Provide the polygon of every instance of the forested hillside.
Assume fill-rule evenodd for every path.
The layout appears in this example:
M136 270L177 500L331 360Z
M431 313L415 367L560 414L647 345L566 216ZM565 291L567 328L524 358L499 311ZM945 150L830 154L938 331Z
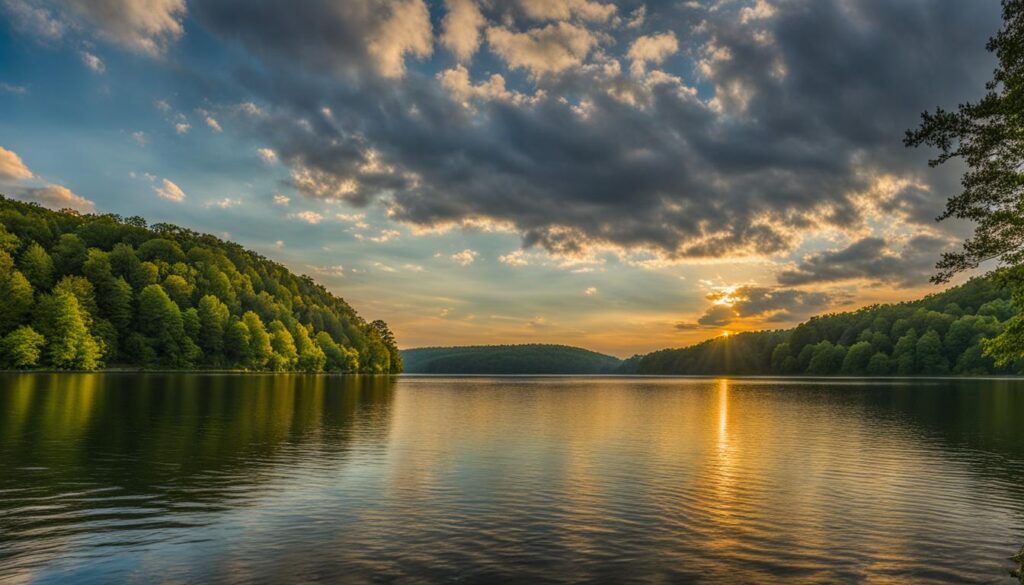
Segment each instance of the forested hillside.
M527 344L523 345L505 345L421 348L402 351L406 373L457 374L592 374L611 373L622 363L618 358L579 348L560 345Z
M1011 301L1011 288L1001 285L1003 278L991 277L973 279L962 285L917 301L868 307L855 311L815 317L791 330L753 332L717 338L688 348L663 350L629 359L620 371L639 374L820 375L945 375L1014 374L1024 372L1024 360L1001 365L984 355L983 341L997 336L1017 312Z
M10 368L94 369L113 366L156 368L217 368L276 371L393 373L402 371L401 357L388 326L381 321L365 322L349 305L306 276L294 276L286 268L236 244L168 224L147 225L142 218L57 212L0 197L0 366Z

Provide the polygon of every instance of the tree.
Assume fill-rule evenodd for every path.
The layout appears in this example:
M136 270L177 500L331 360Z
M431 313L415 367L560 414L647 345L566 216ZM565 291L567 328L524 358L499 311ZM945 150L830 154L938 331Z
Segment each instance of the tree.
M848 375L863 375L867 373L868 364L875 353L875 350L870 342L866 341L859 341L851 346L846 355L841 368L842 373Z
M204 295L200 300L198 308L200 326L199 343L210 362L217 362L223 355L225 328L226 329L230 315L228 307L213 295Z
M251 342L249 330L245 323L237 318L233 318L228 326L224 336L224 353L229 362L232 367L241 366L246 366L250 361L250 348Z
M961 218L974 223L974 233L964 243L961 251L942 254L933 282L947 282L955 274L978 266L986 260L994 259L1004 265L1015 266L1024 261L1024 214L1021 209L1024 195L1024 135L1021 131L1024 110L1024 0L1002 0L1003 28L988 42L987 49L996 55L998 63L992 78L986 85L986 94L979 101L960 104L956 111L937 110L923 113L920 128L907 131L905 143L908 147L929 146L939 149L939 155L928 162L933 168L954 159L961 159L967 167L960 182L964 190L948 199L945 211L938 219ZM1000 335L985 345L986 354L1005 364L1024 357L1024 328L1018 323L1005 328ZM1019 269L1000 272L1007 285L1014 287L1014 303L1019 307L1024 306L1024 280Z
M54 265L50 256L43 247L36 242L32 242L25 250L19 258L19 268L36 290L47 291L52 287L54 275Z
M294 338L298 354L297 367L300 371L311 372L319 372L323 371L326 364L326 356L324 351L310 337L309 332L303 324L296 324Z
M270 341L273 352L271 356L271 369L275 371L283 371L295 369L298 359L298 354L294 339L290 332L280 320L275 320L270 323L268 328L270 335Z
M806 372L807 374L818 375L828 375L838 373L842 366L846 352L846 348L842 346L836 346L827 340L825 340L813 346L811 357Z
M53 259L55 271L57 276L73 275L80 273L83 265L87 258L87 248L84 242L81 238L74 234L67 233L61 236L53 249Z
M191 306L191 299L194 288L181 276L172 274L167 277L162 284L169 297L183 310Z
M174 367L186 367L192 364L198 353L194 345L184 332L184 325L180 309L159 285L152 284L145 287L140 294L137 320L139 332L148 338L148 343L155 353L159 364Z
M331 337L326 331L321 331L316 334L315 341L325 356L325 367L328 371L335 372L342 372L347 371L346 355L344 351Z
M82 310L84 311L87 318L86 325L91 326L94 319L98 318L98 307L96 299L95 290L91 282L86 277L69 275L62 278L54 288L54 291L65 291L70 293L76 297Z
M86 325L86 320L75 296L66 290L61 290L49 295L43 295L37 306L36 330L44 336L47 342L45 353L47 364L59 369L74 369L91 370L99 367L103 349L99 341L91 335Z
M371 330L377 333L388 353L388 365L384 368L391 373L401 373L403 369L402 358L395 339L387 324L381 320L376 320L370 323Z
M250 310L243 314L242 322L246 325L248 331L250 342L249 350L250 368L258 370L264 368L268 363L273 353L270 336L259 316Z
M93 285L97 293L97 303L100 315L111 322L121 337L127 337L133 316L131 304L133 291L127 281L122 277L114 277L109 254L97 249L89 249L82 269L83 273Z
M987 83L985 96L980 101L961 104L955 112L939 108L922 114L922 124L915 130L908 130L904 142L909 147L930 146L939 149L939 155L928 163L934 168L954 159L962 159L967 168L961 181L963 192L949 198L945 211L939 219L958 218L967 219L975 223L975 232L964 244L962 252L944 253L933 281L946 282L956 273L976 267L985 260L996 258L1003 263L1013 265L1024 261L1024 216L1019 212L1023 186L1021 169L1024 165L1024 135L1020 131L1024 107L1024 24L1024 0L1002 0L1004 27L988 42L987 49L996 55L998 62L992 80Z
M915 355L917 362L917 367L919 372L926 375L945 375L949 373L949 365L947 360L942 354L942 341L937 331L929 330L917 340Z
M45 340L44 336L38 333L29 326L21 326L5 336L0 341L0 363L4 368L15 369L22 369L35 367L40 364L40 359Z
M896 373L901 376L914 375L917 371L916 349L918 338L915 330L910 328L897 342L895 346L892 358L895 363Z
M7 333L23 323L33 304L33 287L20 271L15 269L14 261L8 253L0 250L0 335Z
M888 375L890 371L889 358L882 352L876 352L871 358L868 363L865 371L868 376L881 376Z

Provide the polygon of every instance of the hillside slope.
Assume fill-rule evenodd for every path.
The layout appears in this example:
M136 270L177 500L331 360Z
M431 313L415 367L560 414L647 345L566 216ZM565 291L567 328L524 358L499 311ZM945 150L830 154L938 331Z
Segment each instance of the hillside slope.
M106 366L158 368L192 368L199 367L278 371L395 373L402 371L401 358L387 325L380 321L367 323L345 302L308 277L294 275L284 267L236 244L169 224L147 225L143 218L112 215L80 215L72 211L56 212L0 196L0 368L95 369Z
M417 348L401 351L406 373L453 374L599 374L612 372L622 364L618 358L571 346L539 344L473 346Z
M999 285L993 277L974 278L965 284L915 301L866 307L857 311L831 314L813 318L791 330L753 332L712 339L686 348L662 350L627 360L621 369L621 373L717 375L881 375L1014 374L1024 372L1024 361L998 368L983 352L982 340L996 336L1016 311L1010 300L1010 290Z

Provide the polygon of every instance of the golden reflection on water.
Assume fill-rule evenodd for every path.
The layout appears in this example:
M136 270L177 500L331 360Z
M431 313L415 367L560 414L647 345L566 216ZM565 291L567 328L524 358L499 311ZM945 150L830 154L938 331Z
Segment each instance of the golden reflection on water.
M45 581L98 569L101 558L113 558L180 581L294 580L294 575L396 579L430 574L436 580L514 575L523 579L685 580L819 582L974 581L1001 576L1004 560L1024 538L1024 440L1018 420L1005 411L1024 412L1024 388L1010 384L881 387L750 380L635 380L588 378L418 378L295 376L46 375L0 377L0 543L0 581L28 575Z

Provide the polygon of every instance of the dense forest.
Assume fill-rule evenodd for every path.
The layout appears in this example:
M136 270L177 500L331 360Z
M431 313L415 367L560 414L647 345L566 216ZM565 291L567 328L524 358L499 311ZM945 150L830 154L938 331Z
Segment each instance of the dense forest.
M205 368L271 371L401 373L403 364L393 336L383 321L366 322L346 303L315 282L238 245L169 224L148 225L142 218L111 215L82 215L66 210L58 212L0 197L0 367L11 369L41 368L87 370L109 367L186 369Z
M997 337L1007 325L1015 323L1018 312L1011 299L1013 275L1006 270L994 275L973 279L962 285L912 302L869 306L856 311L825 315L813 318L791 330L751 332L716 338L687 348L662 350L627 360L619 371L623 373L653 374L752 375L833 375L876 376L1017 374L1024 372L1024 359L999 363L985 353L986 341Z
M561 345L526 344L514 345L443 347L410 349L402 352L406 373L454 374L599 374L614 372L622 363L618 358L575 347Z

